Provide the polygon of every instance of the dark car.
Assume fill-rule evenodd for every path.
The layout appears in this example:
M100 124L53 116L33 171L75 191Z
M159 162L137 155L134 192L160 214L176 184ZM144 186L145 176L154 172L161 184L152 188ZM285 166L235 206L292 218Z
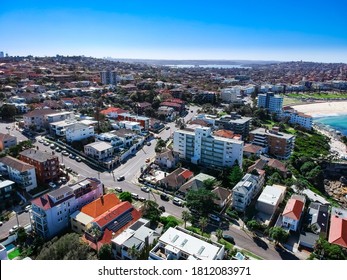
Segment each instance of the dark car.
M169 196L163 193L160 195L160 198L165 201L169 201Z
M163 212L165 212L165 207L164 206L160 206L159 209L160 210Z
M233 244L235 244L234 238L232 236L227 234L223 234L223 239Z

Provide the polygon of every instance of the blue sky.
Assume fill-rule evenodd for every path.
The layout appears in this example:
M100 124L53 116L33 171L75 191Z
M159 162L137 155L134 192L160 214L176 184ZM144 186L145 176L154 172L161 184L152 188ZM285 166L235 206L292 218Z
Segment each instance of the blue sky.
M64 1L19 1L13 0L0 3L0 50L13 55L24 55L47 56L59 54L64 55L82 55L98 57L177 59L236 59L279 60L283 61L298 60L325 62L347 62L347 1L342 0L320 1L305 0L279 1L265 0L231 1L138 1L134 0L120 1L80 1L76 0Z

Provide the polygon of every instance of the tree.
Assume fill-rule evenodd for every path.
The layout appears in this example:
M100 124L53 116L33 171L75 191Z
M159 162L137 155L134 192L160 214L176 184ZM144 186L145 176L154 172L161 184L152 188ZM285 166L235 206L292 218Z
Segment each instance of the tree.
M276 244L281 243L285 243L289 236L289 233L284 230L283 228L275 226L269 229L269 236L273 239L274 239Z
M123 201L127 201L131 203L132 203L132 196L130 192L122 192L119 196L120 200Z
M145 200L143 206L143 216L151 221L151 223L155 223L159 221L160 219L161 213L161 209L160 211L159 206L155 201L149 200Z
M1 107L0 116L5 120L13 120L16 114L17 113L15 105L5 104Z
M204 188L200 188L197 190L192 190L188 191L186 198L187 206L189 209L193 209L197 211L200 215L205 216L213 211L215 207L214 200L215 199L217 198L216 194L212 193L211 190L208 190Z
M313 257L318 258L316 259L333 260L346 260L347 258L347 252L339 246L337 245L331 244L325 239L321 237L317 240L314 248L314 252L312 253Z
M254 220L249 220L247 223L247 228L252 231L258 230L262 227L261 226L258 221Z
M223 238L223 230L221 229L217 229L216 232L216 236L218 239L218 241Z
M21 246L26 242L27 238L27 234L24 228L25 227L19 227L17 233L17 241L20 246Z
M96 255L92 250L86 243L81 241L79 235L75 233L70 233L58 238L54 238L50 241L44 245L40 253L36 259L39 260L87 260L96 259Z
M229 181L229 185L231 189L232 188L242 179L243 175L243 173L241 169L238 164L235 164L232 168L230 175L228 177Z
M208 221L206 217L201 217L199 220L199 225L201 229L202 234L203 236L204 231L208 224Z
M165 232L168 228L173 227L173 228L177 226L178 224L179 226L180 221L176 218L173 216L168 216L166 217L160 217L160 221L164 226L164 230Z
M109 244L103 244L100 248L98 252L98 259L101 260L112 260L113 258L111 245Z
M203 181L203 187L209 190L212 190L213 188L216 184L217 183L215 179L210 178Z
M130 258L132 259L136 259L140 256L140 252L138 250L135 246L134 244L132 247L128 248L127 252Z
M189 211L184 210L182 213L182 217L181 215L183 222L184 220L184 228L186 228L186 224L188 220L189 222L192 218L192 216Z

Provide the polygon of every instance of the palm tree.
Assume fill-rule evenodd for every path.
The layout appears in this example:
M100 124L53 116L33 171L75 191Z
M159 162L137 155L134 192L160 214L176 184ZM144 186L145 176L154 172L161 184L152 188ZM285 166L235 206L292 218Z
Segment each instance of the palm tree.
M127 253L128 251L128 255L132 258L130 259L137 259L140 255L140 253L135 246L134 244L131 248L128 248Z
M217 229L216 231L216 235L218 239L218 241L223 238L223 231L221 229Z
M208 223L208 221L206 217L203 217L199 219L199 224L201 228L202 236L204 231L204 230L206 227Z
M186 228L186 225L187 221L190 221L192 217L192 214L191 216L190 212L185 210L185 211L182 212L182 219L184 222L184 228Z

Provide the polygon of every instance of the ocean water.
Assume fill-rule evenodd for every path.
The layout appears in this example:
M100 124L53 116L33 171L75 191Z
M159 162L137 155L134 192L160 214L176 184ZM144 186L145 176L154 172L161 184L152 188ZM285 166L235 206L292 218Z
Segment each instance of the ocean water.
M314 118L313 122L321 123L325 125L327 125L333 129L340 131L343 135L347 136L347 113L346 115L332 116L322 117Z

